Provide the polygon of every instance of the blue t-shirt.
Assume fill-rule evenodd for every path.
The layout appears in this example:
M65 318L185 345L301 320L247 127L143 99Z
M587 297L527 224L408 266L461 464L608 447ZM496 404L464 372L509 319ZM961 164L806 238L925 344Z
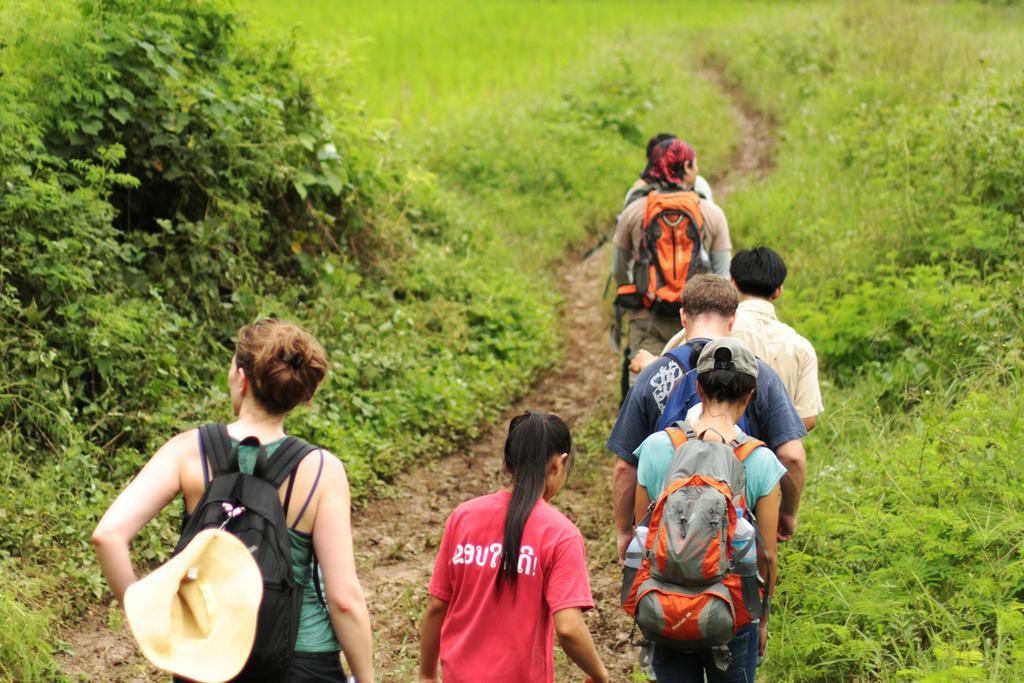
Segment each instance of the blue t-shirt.
M658 431L647 437L637 449L634 454L638 461L637 482L646 488L652 501L659 496L664 486L664 479L675 452L670 436L664 431ZM763 447L758 447L751 452L743 462L746 478L746 499L749 508L753 510L758 500L772 491L786 472L785 468L770 449Z
M766 363L758 359L759 374L756 395L739 421L739 427L746 433L765 442L772 449L788 441L806 436L807 432L781 379ZM688 411L701 402L696 392L697 372L691 369L677 384L666 403L655 428L663 429L680 420L686 420Z
M632 464L636 465L633 452L645 437L655 431L658 420L673 389L690 368L689 357L693 348L701 348L708 340L695 338L655 360L640 373L626 396L613 429L605 446L621 458Z
M628 463L636 465L637 459L634 453L644 439L661 428L660 424L670 425L684 418L688 409L698 402L696 395L696 372L685 369L672 357L665 355L660 357L641 372L622 405L616 422L605 446ZM748 434L763 441L773 450L786 442L806 436L807 432L780 378L768 365L758 359L759 375L756 395L741 418L740 427ZM662 412L677 390L693 396L693 400L684 401L685 409L662 420ZM688 345L709 341L705 339L695 339L688 341Z

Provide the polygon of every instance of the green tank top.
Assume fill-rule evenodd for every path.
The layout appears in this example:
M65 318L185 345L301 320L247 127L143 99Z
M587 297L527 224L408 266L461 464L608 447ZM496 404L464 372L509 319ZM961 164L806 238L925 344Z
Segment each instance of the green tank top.
M289 529L293 577L303 590L301 611L295 650L299 652L336 652L341 649L333 629L328 612L320 601L312 584L313 539L311 535ZM258 450L256 446L240 446L239 451L239 471L251 474L254 468ZM274 452L284 439L280 439L263 445L268 459L272 458ZM238 446L239 442L232 438L232 446Z

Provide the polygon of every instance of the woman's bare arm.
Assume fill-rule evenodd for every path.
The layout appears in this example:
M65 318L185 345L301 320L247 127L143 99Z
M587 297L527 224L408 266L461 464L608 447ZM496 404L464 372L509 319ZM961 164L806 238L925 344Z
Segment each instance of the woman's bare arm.
M350 492L343 465L336 457L325 452L324 470L320 485L313 529L314 547L323 575L329 612L336 635L341 644L351 672L358 683L372 683L373 677L371 624L365 597L356 573L351 526Z
M772 491L758 500L755 506L755 513L758 528L764 540L763 557L759 557L759 568L762 574L767 570L770 577L770 583L768 587L768 594L772 596L777 578L777 537L775 533L777 529L781 497L781 487L777 484Z
M197 434L195 429L173 437L158 450L140 472L113 502L101 519L91 537L101 569L117 600L122 604L125 591L136 579L130 556L130 543L139 530L171 502L181 489L180 474L180 465L182 457L193 450Z
M643 520L647 513L647 510L650 504L650 496L645 486L637 483L634 502L634 524L637 525Z
M770 596L774 594L778 571L777 552L777 535L778 523L781 500L781 487L777 484L770 493L760 498L755 505L755 511L758 529L764 541L763 557L759 557L759 569L763 576L768 576L767 595ZM765 651L768 633L769 612L762 615L759 627L759 653L762 657Z
M566 608L554 613L555 630L560 645L568 657L592 680L598 683L604 683L609 681L608 673L595 647L590 633L579 608Z

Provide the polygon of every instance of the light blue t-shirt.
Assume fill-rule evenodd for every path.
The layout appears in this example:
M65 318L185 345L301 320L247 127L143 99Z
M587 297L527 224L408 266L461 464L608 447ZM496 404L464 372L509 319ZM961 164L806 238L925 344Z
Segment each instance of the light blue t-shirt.
M652 500L656 499L662 491L666 474L675 453L671 438L666 431L662 430L649 435L633 453L638 459L637 482L646 488ZM746 498L749 508L753 511L758 500L772 491L786 472L785 468L778 460L773 451L765 447L758 447L752 451L743 462L746 476Z

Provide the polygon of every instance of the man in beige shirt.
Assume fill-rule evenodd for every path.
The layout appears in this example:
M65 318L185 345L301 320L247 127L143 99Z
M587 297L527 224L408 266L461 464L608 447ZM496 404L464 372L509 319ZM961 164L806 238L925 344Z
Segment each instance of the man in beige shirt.
M791 327L778 320L773 302L781 296L787 269L782 257L768 247L759 246L752 249L738 252L731 262L732 282L739 294L739 302L732 334L746 343L756 355L776 371L793 401L796 411L808 430L813 429L817 416L824 410L818 378L818 365L816 353L810 342Z
M683 190L692 190L698 176L698 165L695 153L690 145L676 139L662 141L655 148L642 179L656 192L677 192ZM645 206L644 195L639 195L625 207L619 217L614 237L613 275L618 286L633 283L633 263L638 256L642 237ZM629 316L629 346L633 354L642 349L658 355L663 346L680 328L678 311L651 311L644 309L633 309ZM731 250L731 244L727 219L721 208L707 199L700 198L699 207L704 224L705 241L702 245L712 271L728 278Z

